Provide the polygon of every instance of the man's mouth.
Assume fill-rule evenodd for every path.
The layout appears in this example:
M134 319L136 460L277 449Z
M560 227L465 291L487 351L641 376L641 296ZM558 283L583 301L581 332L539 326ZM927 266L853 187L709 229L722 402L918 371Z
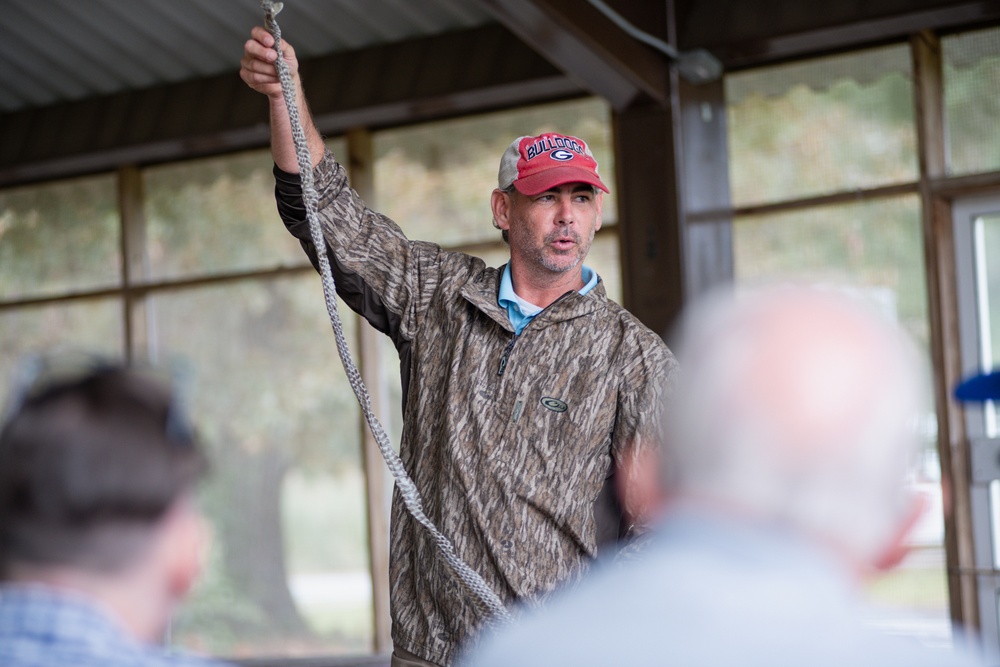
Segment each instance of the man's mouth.
M549 239L549 243L558 250L569 250L578 244L578 240L571 236L558 236Z

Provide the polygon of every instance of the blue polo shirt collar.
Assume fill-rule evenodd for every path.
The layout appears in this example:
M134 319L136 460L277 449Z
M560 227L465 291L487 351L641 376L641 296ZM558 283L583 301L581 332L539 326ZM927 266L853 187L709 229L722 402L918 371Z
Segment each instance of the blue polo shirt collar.
M504 269L499 290L498 301L499 306L507 310L508 317L516 335L519 335L526 325L544 309L519 297L515 292L512 285L510 264L508 263ZM579 290L580 295L585 295L597 285L599 279L597 273L585 264L582 268L582 277L585 283L584 287Z

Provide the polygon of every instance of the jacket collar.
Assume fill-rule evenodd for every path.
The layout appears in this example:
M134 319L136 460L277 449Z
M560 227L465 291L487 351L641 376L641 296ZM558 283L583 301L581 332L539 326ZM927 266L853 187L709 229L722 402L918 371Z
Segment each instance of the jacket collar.
M529 325L530 329L537 329L584 316L604 306L608 300L603 280L599 280L598 284L584 296L575 291L568 292L537 315ZM501 275L504 267L498 268L485 268L462 286L460 293L469 302L508 331L513 332L506 310L499 306L498 299Z

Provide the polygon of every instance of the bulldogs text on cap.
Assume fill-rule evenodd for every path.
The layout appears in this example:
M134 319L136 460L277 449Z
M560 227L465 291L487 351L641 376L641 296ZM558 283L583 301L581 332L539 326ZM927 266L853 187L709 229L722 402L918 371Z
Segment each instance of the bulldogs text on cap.
M579 182L588 184L607 192L608 188L600 179L597 163L586 143L579 138L555 133L546 133L535 137L523 136L513 141L501 158L498 179L498 187L504 191L513 185L520 193L530 196L536 195L563 184Z

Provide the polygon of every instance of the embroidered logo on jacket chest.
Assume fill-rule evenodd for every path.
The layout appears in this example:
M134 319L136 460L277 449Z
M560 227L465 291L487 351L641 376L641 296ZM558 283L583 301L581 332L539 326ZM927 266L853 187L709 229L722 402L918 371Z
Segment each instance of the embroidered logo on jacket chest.
M563 401L557 398L544 396L539 400L542 406L551 411L559 413L566 412L568 405Z

